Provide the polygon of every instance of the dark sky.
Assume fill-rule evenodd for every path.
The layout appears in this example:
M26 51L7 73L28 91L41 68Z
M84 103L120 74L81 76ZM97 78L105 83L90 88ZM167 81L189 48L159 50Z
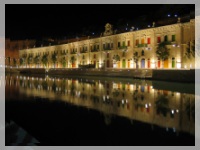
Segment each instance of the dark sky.
M39 5L34 4L24 5L18 4L10 5L6 4L5 23L6 33L5 31L6 38L17 39L33 39L47 37L53 37L51 38L60 37L64 37L70 35L80 35L83 31L90 30L91 32L104 31L104 27L107 22L113 24L113 28L117 28L117 24L124 22L124 24L128 20L137 22L137 18L140 16L146 15L150 16L149 22L159 17L166 16L168 12L180 14L183 11L187 11L191 9L191 5L160 5L154 4L150 5L129 4L116 4L112 5L104 4L75 4L77 5L69 4L53 4L49 5L45 4Z

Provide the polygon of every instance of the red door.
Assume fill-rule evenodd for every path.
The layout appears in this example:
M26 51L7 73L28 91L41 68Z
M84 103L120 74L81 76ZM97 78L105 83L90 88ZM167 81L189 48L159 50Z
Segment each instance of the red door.
M160 58L158 61L158 68L160 68Z
M150 59L148 59L148 68L150 68Z

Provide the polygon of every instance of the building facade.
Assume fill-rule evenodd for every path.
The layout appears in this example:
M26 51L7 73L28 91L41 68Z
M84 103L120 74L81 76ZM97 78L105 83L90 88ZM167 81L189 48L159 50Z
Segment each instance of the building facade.
M187 68L187 69L195 67L195 57L186 52L194 47L195 39L195 20L191 19L189 22L181 23L179 17L176 24L169 25L158 27L150 27L146 29L132 31L119 34L114 34L112 27L108 22L105 27L105 31L100 37L91 39L89 38L85 40L77 41L59 45L36 48L27 49L23 49L19 51L20 61L20 67L27 68L72 68L87 67L88 64L96 68L141 68L149 69L158 68L174 69ZM166 46L169 51L169 56L164 61L157 56L156 51L160 43L165 42L169 43ZM135 53L137 53L137 62L134 58Z

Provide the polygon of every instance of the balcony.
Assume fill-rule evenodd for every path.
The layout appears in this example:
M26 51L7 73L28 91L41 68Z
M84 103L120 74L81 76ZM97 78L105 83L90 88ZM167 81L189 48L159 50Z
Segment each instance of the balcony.
M142 47L147 47L149 45L146 43L144 44L139 44L135 46L139 48Z
M121 46L119 47L118 48L118 49L123 50L123 49L127 49L127 46Z
M69 54L77 54L77 52L75 51L73 51Z
M67 54L67 52L61 52L62 57L63 56Z
M103 50L106 51L112 50L112 48L110 47L104 47Z
M100 50L98 49L92 49L91 52L98 52Z
M80 53L87 53L87 50L81 50Z

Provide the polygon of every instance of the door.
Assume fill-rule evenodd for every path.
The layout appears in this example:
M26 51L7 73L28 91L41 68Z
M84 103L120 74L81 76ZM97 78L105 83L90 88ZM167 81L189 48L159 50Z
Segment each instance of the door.
M175 58L172 58L172 68L175 68Z
M148 59L148 68L150 68L150 59Z
M75 68L76 64L74 62L72 65L72 68Z
M128 61L128 68L130 68L130 61Z
M96 69L96 60L94 60L94 65Z
M160 59L158 59L158 68L160 68Z
M120 61L118 61L117 64L118 64L117 68L120 68Z
M141 62L141 68L145 68L145 59L142 59Z
M107 68L109 68L109 60L107 60Z
M164 68L168 68L168 60L167 58L164 62Z
M125 68L126 66L126 62L124 58L122 62L122 67Z

